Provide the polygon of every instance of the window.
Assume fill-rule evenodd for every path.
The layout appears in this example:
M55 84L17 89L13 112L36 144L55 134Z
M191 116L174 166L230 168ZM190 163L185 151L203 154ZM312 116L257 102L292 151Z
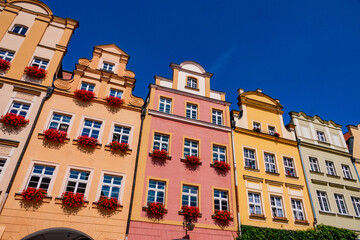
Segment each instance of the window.
M114 65L112 64L103 62L102 66L102 70L112 71L110 72L112 72L114 68Z
M171 104L172 100L170 99L160 97L159 110L160 112L171 113Z
M198 143L197 141L187 140L186 138L184 146L184 157L189 156L194 156L198 157Z
M344 178L348 179L352 179L352 175L350 169L348 165L342 165L342 169L344 176Z
M58 130L67 132L68 129L70 124L71 116L62 115L62 114L53 113L52 117L50 122L49 129L58 129Z
M338 210L340 214L345 214L347 215L348 213L346 205L344 198L344 196L340 194L334 194L336 203L337 205Z
M34 165L34 166L31 173L29 181L27 185L27 187L35 188L37 189L41 188L47 191L49 187L55 168L55 167L39 165Z
M272 154L266 153L264 154L265 162L265 166L266 172L276 173L277 172L276 169L275 160L275 156Z
M164 150L168 151L169 149L169 137L168 135L164 135L156 133L154 136L153 150L157 149L160 150Z
M253 150L248 149L244 149L244 153L245 165L246 168L256 169L257 168L256 164L255 155L255 151Z
M325 133L321 131L317 131L317 136L319 141L324 142L326 142Z
M95 85L87 83L81 83L81 88L79 89L93 92L94 91Z
M282 201L281 197L274 196L270 196L271 206L273 217L284 217L282 202Z
M197 207L198 205L198 187L193 186L183 185L182 196L182 206L193 206Z
M285 170L285 175L288 176L296 177L296 175L294 163L293 159L285 157L283 159Z
M66 188L66 192L80 193L84 194L85 192L88 181L89 176L90 174L89 172L74 170L70 170L70 174L69 175L67 184Z
M222 125L222 111L216 110L212 110L212 123L220 125Z
M260 132L261 128L261 124L258 122L253 122L253 129L255 130L259 130Z
M291 199L291 203L294 217L295 220L305 220L305 218L303 210L302 201L300 200L295 199Z
M327 172L329 175L336 176L336 173L335 168L333 162L327 161L326 160L326 164Z
M317 195L320 207L320 210L326 212L330 212L330 208L326 192L321 191L317 191Z
M129 128L116 125L115 124L113 132L113 136L112 141L116 141L122 143L129 143L129 138L131 129Z
M224 211L228 211L228 193L227 191L215 190L214 191L214 209L217 210Z
M3 60L11 61L14 55L14 52L12 52L0 49L0 59L5 59Z
M311 171L316 172L320 172L320 171L317 158L311 157L309 157L310 169Z
M28 104L17 102L13 102L9 110L9 114L10 113L16 114L25 118L28 113L30 108L30 104Z
M48 65L49 61L48 60L44 60L36 58L34 58L32 62L31 66L35 66L42 69L46 69Z
M23 35L25 35L25 34L27 31L27 27L19 25L15 25L12 30L11 32Z
M186 107L186 117L189 118L193 119L197 119L197 105L191 104L187 104Z
M249 207L250 215L255 214L261 215L262 213L261 202L260 198L260 194L256 193L253 193L249 192L248 195Z
M274 135L276 131L275 132L275 127L271 126L268 126L268 132L270 135Z
M123 94L123 92L118 90L110 89L110 93L109 96L116 97L121 99Z
M360 198L355 197L351 197L352 201L356 214L357 217L360 217Z
M226 151L225 147L215 146L213 146L213 161L226 162Z
M161 181L150 180L149 182L148 195L147 199L147 203L160 203L165 204L165 189L166 183Z
M87 136L92 137L96 139L100 136L99 135L102 123L90 120L85 120L84 123L82 131L81 136Z
M187 85L186 85L187 87L197 89L197 80L191 77L188 77L187 80Z
M108 198L114 198L119 199L120 195L120 191L121 187L122 177L116 176L107 175L105 174L103 178L101 192L100 196L104 196Z
M0 175L2 173L6 162L6 159L0 159Z

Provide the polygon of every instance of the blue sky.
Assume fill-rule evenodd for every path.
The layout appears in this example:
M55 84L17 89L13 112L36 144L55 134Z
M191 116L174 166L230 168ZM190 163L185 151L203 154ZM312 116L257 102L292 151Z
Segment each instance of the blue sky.
M54 1L44 0L57 16L73 18L80 22L80 28L76 30L63 63L64 70L72 70L80 57L91 58L93 46L112 43L116 44L131 56L127 68L135 72L137 80L134 95L146 98L149 83L153 83L154 74L170 78L172 74L169 64L190 60L198 62L209 72L214 73L211 83L211 89L227 92L226 99L233 103L231 109L237 109L237 88L243 88L246 92L260 88L265 93L280 100L284 108L285 125L289 122L288 111L303 111L309 115L317 115L326 120L332 120L343 126L360 123L360 112L356 104L360 88L360 0L259 0L217 1L213 0L201 1L188 0L178 1L116 1L112 0L94 1Z

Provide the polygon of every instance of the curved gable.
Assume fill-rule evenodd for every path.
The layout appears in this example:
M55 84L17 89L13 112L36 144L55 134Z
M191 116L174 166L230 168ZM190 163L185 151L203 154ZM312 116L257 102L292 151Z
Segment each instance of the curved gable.
M271 105L277 108L283 108L281 104L276 100L269 96L261 92L255 91L248 91L250 92L245 92L240 95L242 99L243 98L246 97L247 99L251 99L256 101Z
M32 10L30 11L41 13L47 15L52 16L53 14L51 10L47 5L40 1L34 0L11 0L7 2L10 4L12 4L21 7L25 9Z
M185 61L180 64L180 66L181 68L196 72L204 74L205 72L206 74L206 72L203 67L199 64L193 61Z

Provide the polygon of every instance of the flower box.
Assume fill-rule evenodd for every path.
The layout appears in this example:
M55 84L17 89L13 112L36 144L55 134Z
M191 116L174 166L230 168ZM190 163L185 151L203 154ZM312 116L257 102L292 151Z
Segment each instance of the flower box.
M226 211L227 210L222 211L218 210L215 210L215 212L212 216L212 218L218 221L227 222L231 221L234 219L231 216L230 212Z
M7 71L9 69L11 64L10 65L10 61L2 59L0 59L0 70Z
M62 195L62 204L67 207L73 208L77 208L83 206L85 202L84 197L84 195L80 193L66 192L65 191Z
M120 206L118 199L114 198L110 198L103 196L101 196L97 203L98 207L107 211L112 211L116 210L118 206Z
M200 158L199 158L195 156L186 156L184 160L182 161L189 165L195 166L197 165L201 165Z
M276 132L273 134L275 137L280 137L280 134Z
M56 141L63 143L67 138L67 132L58 130L59 129L48 129L43 131L44 134L44 138L47 140Z
M152 153L149 155L153 157L152 158L164 160L169 159L171 159L169 155L168 157L168 152L165 150L154 149Z
M230 165L225 162L215 161L215 162L211 164L211 166L216 168L220 170L226 171L230 170Z
M22 127L29 123L29 120L27 120L22 116L12 113L8 113L2 116L1 117L0 122L2 122L4 124L8 125L12 127Z
M153 215L162 216L167 213L167 209L164 207L163 203L159 203L155 202L157 203L149 203L142 209L145 211L149 214Z
M201 216L200 212L198 207L193 206L189 206L183 205L185 206L182 206L180 211L179 212L180 215L185 215L183 216L191 218L195 219Z
M120 98L111 96L107 96L105 100L106 100L108 105L115 106L120 106L125 102Z
M125 151L129 150L129 144L127 143L121 143L117 141L112 141L109 145L110 149L115 150L115 151L118 150L123 152L127 152Z
M76 98L80 100L85 102L89 102L93 100L95 97L95 93L91 91L83 90L75 90L75 92L74 93Z
M44 79L46 77L47 71L45 69L39 68L36 66L29 66L25 68L25 74L29 77L39 79Z
M95 148L98 143L98 140L95 138L84 135L83 136L79 136L77 139L79 144L86 147Z
M38 189L34 188L26 188L28 189L24 189L21 194L22 195L22 199L26 201L37 203L42 201L46 195L47 193L47 191L41 188Z

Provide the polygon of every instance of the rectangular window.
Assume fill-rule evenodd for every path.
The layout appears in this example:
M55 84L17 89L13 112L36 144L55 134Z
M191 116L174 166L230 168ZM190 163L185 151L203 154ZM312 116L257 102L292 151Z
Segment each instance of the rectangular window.
M317 136L319 141L324 142L326 142L325 133L321 131L317 131Z
M30 104L23 103L17 102L13 102L11 105L10 110L9 108L9 113L12 113L21 116L25 118L26 117L28 113L30 108Z
M28 28L24 26L19 25L15 25L12 30L13 33L16 33L21 35L25 35L25 32L26 34Z
M212 110L212 123L220 125L222 125L222 111L216 110Z
M151 180L149 182L148 195L147 199L147 203L160 203L165 204L165 189L166 183L161 181Z
M265 162L265 166L266 172L276 173L277 171L276 172L275 156L273 154L265 153L264 154Z
M185 139L184 148L184 157L189 156L194 156L198 157L198 143L197 141L193 141L191 140Z
M256 130L261 131L261 124L258 122L253 122L253 129Z
M213 161L226 162L226 151L225 147L215 146L213 146Z
M244 149L245 168L257 169L255 168L257 168L256 164L255 155L255 151L253 150L248 149Z
M182 196L182 206L193 206L197 207L198 205L198 187L193 186L183 185Z
M71 116L62 115L62 114L53 113L52 117L50 122L49 129L58 129L58 130L67 132L68 129L70 124Z
M187 104L186 107L186 117L189 118L193 119L197 119L197 105L191 104Z
M0 49L0 59L5 59L3 60L11 61L15 53L13 52L8 51Z
M102 123L100 122L89 120L85 120L84 123L81 135L82 136L86 135L87 136L92 137L96 139L100 136L99 135Z
M66 188L66 192L80 193L84 194L87 186L90 173L88 172L76 170L70 170L70 173L68 179Z
M217 210L224 211L228 211L228 193L227 191L215 190L214 191L214 209Z
M95 87L95 86L94 84L84 83L85 82L81 83L81 88L79 89L93 92Z
M34 58L32 62L31 66L37 66L38 68L45 69L47 68L49 62L50 61L41 59L35 58Z
M3 172L6 161L6 159L0 158L0 174Z
M119 200L120 195L120 191L121 187L122 177L118 176L113 176L105 174L103 179L101 191L101 196L104 196L108 198L115 198Z
M113 136L112 141L116 141L122 143L129 143L129 140L131 128L123 127L115 124L113 132Z
M159 110L160 112L171 113L171 106L172 100L170 99L160 97Z
M291 203L294 217L295 220L305 220L305 218L303 210L302 201L300 200L295 199L291 199Z
M356 212L356 216L359 217L360 217L360 198L355 197L351 197L355 212Z
M276 131L275 132L275 127L271 126L268 126L268 132L270 135L274 135Z
M270 196L271 206L273 217L284 217L282 202L282 198L277 196Z
M344 198L344 196L340 194L334 194L336 203L337 205L338 210L340 214L345 214L347 215L348 213L346 205Z
M252 214L256 214L260 215L262 214L262 210L261 203L260 194L256 193L253 193L249 192L248 195L249 207L250 215Z
M123 91L118 90L110 89L110 93L109 96L116 97L121 99L123 94Z
M327 173L330 175L336 176L336 173L335 168L333 162L328 161L324 161L326 162Z
M187 87L197 89L197 80L191 77L188 77L187 80L187 85L186 85Z
M47 191L49 187L55 168L55 167L50 166L38 165L34 165L34 166L31 173L27 187L34 188L38 189L41 188Z
M286 177L287 176L289 176L296 177L295 166L294 167L294 162L292 158L284 157L283 159L285 170Z
M317 158L311 157L309 157L309 159L310 167L311 171L316 172L320 172L320 171Z
M112 64L103 62L102 66L102 70L111 71L112 72L114 68L114 65Z
M168 135L164 135L156 133L154 136L153 150L157 149L160 150L164 150L168 151L169 149L169 137Z
M342 169L344 177L344 178L348 179L352 179L352 175L350 169L348 165L342 165Z
M320 207L320 210L326 212L330 212L330 207L327 196L326 192L321 191L317 191L317 195Z

